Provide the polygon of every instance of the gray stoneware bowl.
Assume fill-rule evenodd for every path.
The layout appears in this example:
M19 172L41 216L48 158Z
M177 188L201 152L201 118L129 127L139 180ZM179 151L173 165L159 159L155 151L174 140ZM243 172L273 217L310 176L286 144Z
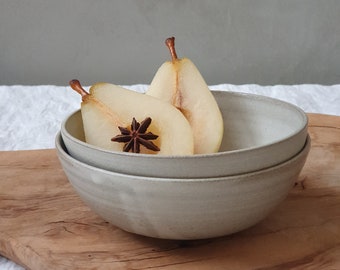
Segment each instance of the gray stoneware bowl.
M74 113L62 122L61 134L70 155L83 162L96 167L116 172L145 176L159 177L194 178L215 177L250 172L273 166L289 159L301 150L306 140L308 120L306 114L299 108L291 104L271 98L252 94L243 94L231 92L212 91L222 113L224 121L224 135L220 151L212 154L185 156L164 156L108 151L91 145L84 142L84 135L80 110Z
M104 219L116 226L126 231L151 237L169 239L200 239L216 237L234 233L254 225L265 218L286 196L294 184L306 160L310 147L310 140L308 136L302 151L288 160L275 166L250 173L212 178L155 178L116 173L88 165L74 158L68 154L59 133L56 139L56 148L62 166L71 184L82 200L96 213Z

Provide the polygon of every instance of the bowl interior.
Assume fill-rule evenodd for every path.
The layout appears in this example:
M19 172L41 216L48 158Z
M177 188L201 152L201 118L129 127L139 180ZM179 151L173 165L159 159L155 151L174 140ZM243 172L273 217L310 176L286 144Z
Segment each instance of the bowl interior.
M308 120L305 114L302 110L291 104L274 99L251 94L240 94L234 93L226 94L222 92L215 92L214 95L219 106L223 116L225 129L222 143L220 151L227 151L254 148L272 144L286 139L304 130L305 134L307 133L306 129Z
M307 133L307 117L303 111L294 105L281 101L267 97L250 94L245 94L230 92L212 91L220 108L224 122L224 134L220 150L220 152L256 148L272 144L286 139L301 132ZM69 117L65 123L65 130L73 137L85 143L81 112L77 111Z

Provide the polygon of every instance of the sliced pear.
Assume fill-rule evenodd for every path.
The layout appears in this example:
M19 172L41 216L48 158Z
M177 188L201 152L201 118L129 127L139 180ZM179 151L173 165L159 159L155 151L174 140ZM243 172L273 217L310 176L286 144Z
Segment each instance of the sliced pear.
M193 137L193 132L189 123L181 113L176 108L169 104L156 98L132 91L113 84L103 83L98 83L92 86L89 93L83 89L78 80L72 80L69 85L75 90L82 95L82 99L81 110L83 121L85 137L87 143L103 148L116 151L123 151L124 144L110 140L123 132L119 127L131 130L131 124L134 117L139 123L148 118L152 120L146 131L159 136L153 142L160 150L156 152L148 149L142 145L140 148L140 153L167 155L192 155L194 146Z
M217 152L221 143L224 129L222 116L216 101L201 74L192 61L187 58L178 59L176 53L174 43L174 36L166 40L166 44L170 51L172 61L165 62L157 71L146 93L148 95L156 97L173 105L179 109L189 121L194 133L194 152L198 154Z

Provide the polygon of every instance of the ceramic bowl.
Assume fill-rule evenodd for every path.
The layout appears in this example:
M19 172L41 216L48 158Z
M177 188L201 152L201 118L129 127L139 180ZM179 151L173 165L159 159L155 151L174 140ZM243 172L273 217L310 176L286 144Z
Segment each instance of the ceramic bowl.
M59 133L56 139L57 152L62 166L71 184L82 200L96 213L104 219L116 226L126 231L150 237L169 239L199 239L216 237L230 234L247 228L257 223L266 217L285 197L294 184L304 164L310 148L310 140L307 136L306 144L299 153L287 161L275 166L254 172L231 176L208 178L158 178L138 176L117 173L91 166L79 161L68 154Z
M66 146L70 154L77 159L90 165L112 171L136 175L158 177L196 178L201 177L214 177L244 173L270 167L289 159L301 150L306 140L308 119L305 113L296 106L279 100L252 94L243 94L230 92L212 91L220 108L224 121L224 135L219 153L201 155L181 156L165 156L107 151L91 145L84 142L84 135L80 110L74 113L62 123L61 133Z

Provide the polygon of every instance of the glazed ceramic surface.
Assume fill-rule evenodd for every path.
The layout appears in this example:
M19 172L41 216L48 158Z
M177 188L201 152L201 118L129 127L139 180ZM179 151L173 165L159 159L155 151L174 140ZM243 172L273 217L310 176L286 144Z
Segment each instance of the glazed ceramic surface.
M71 156L85 163L111 171L137 175L157 177L198 178L231 175L254 171L272 166L287 160L300 151L306 141L308 120L305 113L295 106L285 102L270 98L257 95L228 92L212 91L218 103L224 119L224 135L221 147L218 153L202 155L182 156L161 156L108 151L85 143L81 114L79 110L68 117L62 124L61 133L66 146Z
M60 134L57 135L56 142L57 152L62 166L70 182L83 201L95 212L103 218L121 229L138 234L152 237L170 239L201 239L227 235L247 228L257 223L263 219L284 199L296 180L304 164L310 148L310 140L308 136L305 146L299 153L287 161L273 167L251 173L214 178L193 178L187 179L143 177L116 173L94 167L78 161L67 153Z

